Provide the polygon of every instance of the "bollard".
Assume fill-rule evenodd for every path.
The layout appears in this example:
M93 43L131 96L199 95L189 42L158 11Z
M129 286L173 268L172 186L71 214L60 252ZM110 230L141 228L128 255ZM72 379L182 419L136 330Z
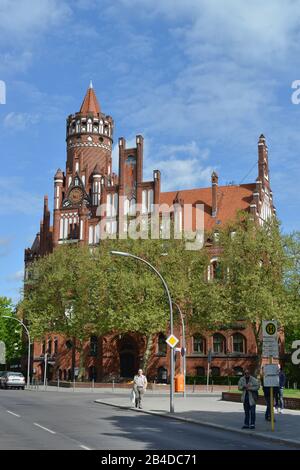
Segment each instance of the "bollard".
M112 391L114 392L115 387L114 378L112 381Z

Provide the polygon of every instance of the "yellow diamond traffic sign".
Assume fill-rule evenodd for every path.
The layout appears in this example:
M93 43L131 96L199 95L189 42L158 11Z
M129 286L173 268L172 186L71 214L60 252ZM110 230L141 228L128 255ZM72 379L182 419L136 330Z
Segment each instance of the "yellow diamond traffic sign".
M179 339L174 335L170 335L166 340L167 344L172 348L174 348L177 344L179 341Z

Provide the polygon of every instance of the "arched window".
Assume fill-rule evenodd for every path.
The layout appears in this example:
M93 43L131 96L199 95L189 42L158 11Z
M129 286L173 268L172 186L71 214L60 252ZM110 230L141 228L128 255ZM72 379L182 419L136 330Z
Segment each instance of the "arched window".
M220 263L218 260L214 260L211 265L211 269L212 279L219 280L223 279L222 278L222 268Z
M94 380L95 382L97 379L97 371L95 366L90 366L89 369L89 380L92 381Z
M217 333L213 335L213 352L216 353L225 353L226 347L226 342L225 337L221 334Z
M54 340L54 354L57 354L58 352L58 340L56 337Z
M41 350L42 348L42 355L44 355L46 351L46 343L47 342L43 341L42 346Z
M52 352L52 339L49 339L48 342L48 346L47 350L48 354L50 354L51 356Z
M157 379L158 383L167 383L168 377L168 372L166 368L164 367L159 367L157 373L158 371Z
M236 333L232 335L233 352L236 353L245 353L246 351L246 341L244 336L240 333Z
M196 375L199 376L205 376L205 371L204 367L196 367Z
M92 120L90 117L87 122L87 132L92 132Z
M167 352L167 348L166 337L163 333L160 333L158 337L158 354L164 356L165 356Z
M90 356L97 356L97 352L98 340L97 336L91 336L90 341Z
M243 374L243 368L238 366L237 366L233 368L234 374L236 376L242 376Z
M211 370L211 374L213 377L220 376L220 368L218 367L212 367Z
M198 353L205 354L206 352L206 342L204 338L200 335L199 334L195 334L193 337L193 352Z
M65 368L63 371L63 380L67 380L67 372Z

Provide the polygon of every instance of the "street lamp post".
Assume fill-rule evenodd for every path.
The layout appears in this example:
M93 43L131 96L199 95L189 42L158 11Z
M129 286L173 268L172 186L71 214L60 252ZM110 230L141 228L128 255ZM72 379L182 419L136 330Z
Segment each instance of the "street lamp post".
M173 302L173 303L176 307L179 313L181 318L182 328L182 346L184 351L183 358L183 366L184 384L184 398L186 398L186 343L185 328L184 317L182 312L179 306L176 302Z
M27 373L27 387L29 390L30 384L30 367L31 349L31 345L30 334L28 329L24 323L20 320L14 317L10 316L2 316L2 318L7 318L12 319L16 321L20 324L22 325L25 330L28 337L28 354Z
M132 254L126 252L114 251L109 252L113 255L128 257L135 259L145 264L157 274L161 281L163 285L167 295L169 304L170 316L170 334L173 335L173 314L172 301L168 286L166 282L162 276L159 272L154 266L144 259ZM170 360L170 413L174 413L174 351L175 350L171 349Z
M47 373L47 364L48 356L48 352L45 352L44 359L44 390L46 390Z

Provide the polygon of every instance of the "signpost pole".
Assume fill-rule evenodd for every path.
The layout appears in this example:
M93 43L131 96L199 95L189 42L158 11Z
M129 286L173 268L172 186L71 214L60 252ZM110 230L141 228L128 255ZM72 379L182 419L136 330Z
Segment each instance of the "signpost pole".
M270 387L270 404L271 422L271 429L273 433L274 431L274 391L273 387L274 386ZM269 359L269 364L272 364L272 356L270 356Z
M210 368L210 364L208 361L207 372L207 393L209 390L209 382Z
M46 390L46 385L47 369L47 358L48 354L49 353L45 352L44 361L44 390Z

